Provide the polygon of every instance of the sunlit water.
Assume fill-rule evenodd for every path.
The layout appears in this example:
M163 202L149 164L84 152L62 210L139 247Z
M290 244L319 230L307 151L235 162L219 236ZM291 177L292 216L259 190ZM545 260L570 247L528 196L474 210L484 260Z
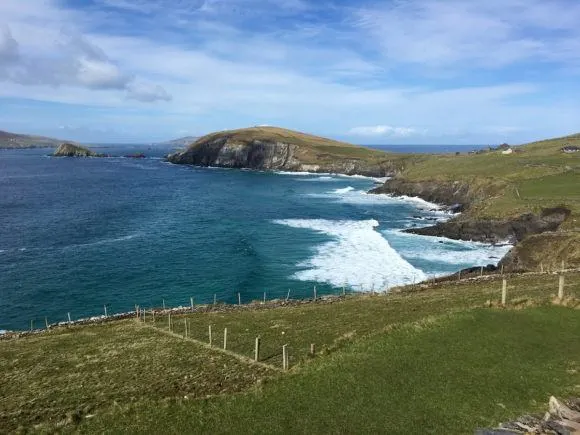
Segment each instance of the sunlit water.
M239 291L243 302L263 298L285 297L290 288L292 298L311 296L315 284L319 294L340 292L344 285L352 291L380 290L400 284L418 282L430 276L446 274L468 266L496 263L508 248L401 233L401 229L433 223L450 216L420 200L365 194L377 182L367 178L304 174L286 174L167 165L160 157L169 150L145 147L115 148L100 151L119 155L142 150L150 157L146 159L106 158L75 159L46 157L50 150L0 150L0 329L25 329L33 319L40 326L46 316L50 322L65 320L69 311L73 318L102 314L104 304L110 313L130 310L136 304L146 307L166 305L188 305L190 296L200 303L213 301L236 302Z

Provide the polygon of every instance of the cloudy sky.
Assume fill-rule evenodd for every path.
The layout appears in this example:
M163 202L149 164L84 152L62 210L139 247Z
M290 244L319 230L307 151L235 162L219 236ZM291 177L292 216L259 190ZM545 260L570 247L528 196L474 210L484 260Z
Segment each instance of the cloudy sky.
M0 130L48 135L88 142L150 142L254 125L276 125L360 143L513 143L580 132L580 3L576 0L285 0L0 0Z

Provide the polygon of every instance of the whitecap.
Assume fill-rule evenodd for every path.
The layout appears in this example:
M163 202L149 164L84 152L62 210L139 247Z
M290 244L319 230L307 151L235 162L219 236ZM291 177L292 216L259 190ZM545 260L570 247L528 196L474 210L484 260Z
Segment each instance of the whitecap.
M356 189L355 188L351 186L347 186L349 187L341 188L337 189L332 192L335 194L344 194L352 191Z
M445 263L459 266L470 265L485 265L492 264L497 265L499 262L513 246L507 242L499 244L489 244L478 242L457 240L434 236L425 236L393 230L385 231L385 235L390 238L393 237L400 239L405 239L398 251L404 258L411 259L423 260L436 263ZM392 243L399 245L392 239Z
M346 285L356 290L365 291L375 290L380 291L397 285L408 284L424 280L426 276L424 272L414 267L399 255L382 235L374 229L380 224L374 219L361 221L346 220L336 221L320 219L287 219L274 221L275 223L301 229L306 229L326 234L332 237L331 241L324 243L316 248L314 256L304 262L297 265L301 270L294 274L293 278L304 281L315 281L328 283L336 287Z

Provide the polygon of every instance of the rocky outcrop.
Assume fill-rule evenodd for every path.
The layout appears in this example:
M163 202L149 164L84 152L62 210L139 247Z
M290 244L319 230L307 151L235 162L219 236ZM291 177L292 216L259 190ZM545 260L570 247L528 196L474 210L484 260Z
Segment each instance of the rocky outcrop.
M501 261L499 266L504 268L504 270L509 272L530 271L543 271L547 272L557 270L572 268L580 268L580 231L560 231L558 232L547 232L540 234L530 235L511 249Z
M571 435L580 433L580 398L573 398L566 401L559 400L553 396L549 399L549 411L542 415L524 415L515 420L501 424L498 428L492 429L476 429L474 435L506 435L529 434L544 434Z
M507 241L514 243L522 241L527 236L557 230L562 223L570 216L571 211L564 207L557 207L542 210L540 214L527 213L511 220L479 220L475 219L465 220L456 219L446 222L441 222L433 226L429 227L405 230L410 233L434 236L438 236L461 240L469 240L488 243L499 243Z
M53 156L58 157L98 157L98 154L85 147L79 145L75 145L70 143L63 143L57 148L53 154Z
M465 182L454 181L446 182L432 180L420 181L409 181L402 178L394 178L388 180L382 185L370 191L370 193L383 194L390 194L398 196L403 196L419 197L430 202L452 206L456 206L458 212L470 206L473 200L474 194L471 190L469 184Z

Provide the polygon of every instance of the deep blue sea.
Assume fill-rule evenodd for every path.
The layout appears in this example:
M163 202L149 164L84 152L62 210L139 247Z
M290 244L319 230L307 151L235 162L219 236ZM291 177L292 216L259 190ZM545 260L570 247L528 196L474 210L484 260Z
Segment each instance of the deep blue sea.
M102 314L104 304L110 313L131 310L136 303L143 307L188 305L190 296L198 303L211 302L216 293L218 301L236 303L239 291L243 302L263 298L285 297L290 288L292 298L309 297L315 284L319 294L340 292L344 285L352 291L380 290L404 283L418 282L430 276L446 274L468 266L496 263L508 248L401 233L401 229L429 224L450 215L421 200L365 194L378 181L368 178L314 174L291 174L175 166L161 160L170 148L143 146L100 147L100 152L117 155L143 151L147 159L109 158L72 159L47 157L52 149L0 150L0 329L26 329L32 320L40 327L47 316L49 322L66 321L68 311L74 319Z

